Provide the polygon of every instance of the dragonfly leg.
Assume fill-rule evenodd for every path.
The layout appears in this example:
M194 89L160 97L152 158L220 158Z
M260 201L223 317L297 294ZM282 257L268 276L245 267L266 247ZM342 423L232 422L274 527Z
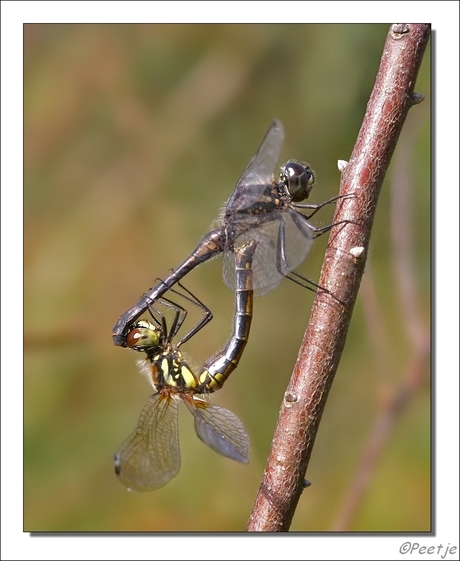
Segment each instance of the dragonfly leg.
M189 290L184 285L177 281L178 286L184 291L182 292L170 287L169 292L177 295L199 308L203 315L202 319L190 330L183 336L175 346L178 348L187 341L199 331L208 323L213 319L213 315L210 309ZM170 329L170 333L169 340L171 340L179 331L187 315L187 311L183 307L163 296L161 296L161 302L165 305L176 310L181 310L180 314L176 315L175 319ZM152 307L149 303L149 309Z
M280 225L278 241L277 260L277 270L288 279L305 288L313 292L319 289L327 293L332 297L342 303L341 301L336 298L332 292L311 280L293 270L290 270L286 261L286 253L285 249L286 245L284 221L280 220ZM312 237L315 238L328 231L334 226L346 221L342 221L327 226L323 228L318 228L307 222L308 228L317 234ZM297 216L296 214L291 215L294 221L300 230L305 222L302 217L302 223L300 223L300 212Z
M340 221L339 221L323 227L316 227L310 224L309 225L310 229L316 234L312 237L315 239L327 232L331 230L332 228L341 224L350 223L350 221L348 220L342 220Z
M313 210L313 212L308 215L304 215L307 220L311 218L321 209L325 206L333 203L341 199L352 198L355 196L351 194L345 195L339 195L331 198L321 203L317 204L298 203L292 202L291 205L297 209L304 209Z

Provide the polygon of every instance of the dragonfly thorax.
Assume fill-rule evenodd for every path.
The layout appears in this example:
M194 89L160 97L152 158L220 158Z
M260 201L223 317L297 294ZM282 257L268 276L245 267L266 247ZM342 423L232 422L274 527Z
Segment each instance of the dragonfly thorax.
M292 160L281 166L280 180L284 185L293 201L298 202L305 200L309 197L312 188L315 182L315 175L309 164Z
M227 203L225 208L221 215L221 221L227 226L231 224L240 223L242 219L248 227L252 217L254 221L254 225L258 225L258 215L271 213L282 204L278 185L273 180L270 184L264 185L252 185L252 192L247 190L234 193ZM236 235L236 233L232 233L229 235Z
M195 389L198 384L198 380L190 367L187 363L180 351L168 350L152 357L149 361L151 365L152 383L158 391L169 389L177 392L181 392Z

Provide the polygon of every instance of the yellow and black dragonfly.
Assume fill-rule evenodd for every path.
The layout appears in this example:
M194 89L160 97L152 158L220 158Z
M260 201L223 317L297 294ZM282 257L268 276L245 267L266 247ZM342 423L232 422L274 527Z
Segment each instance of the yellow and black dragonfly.
M275 119L271 124L256 153L249 162L215 223L215 227L203 237L189 256L161 282L144 294L140 300L120 317L113 329L113 340L115 345L127 347L126 336L135 321L160 297L195 267L223 252L223 280L232 290L236 290L235 262L236 250L250 240L257 241L257 246L253 259L253 288L256 295L263 295L276 288L285 277L307 288L311 285L318 288L315 283L294 271L305 259L311 247L314 238L330 230L336 223L318 229L308 221L322 207L338 200L340 196L332 198L320 204L308 204L301 202L308 199L315 180L315 175L309 164L292 160L282 165L279 177L275 180L274 171L281 152L284 136L283 123ZM309 215L303 213L306 209L311 211Z
M141 373L145 374L156 391L146 402L135 430L122 445L115 456L115 471L119 479L130 491L139 492L154 490L164 485L179 472L181 462L178 433L178 403L183 402L194 417L196 431L200 439L218 453L240 462L248 463L249 439L243 423L230 411L207 401L206 395L220 389L239 362L248 339L253 311L253 276L252 261L258 242L250 241L235 251L235 276L236 280L235 307L232 335L223 350L205 362L198 373L194 372L180 350L181 345L200 329L212 316L208 308L180 284L188 296L171 289L172 293L178 294L202 309L205 318L175 344L173 340L182 326L187 314L186 309L168 298L163 297L149 308L152 321L140 320L132 326L126 337L127 346L137 351L146 352L147 359L140 362ZM168 325L166 314L159 310L160 304L173 313L172 322Z

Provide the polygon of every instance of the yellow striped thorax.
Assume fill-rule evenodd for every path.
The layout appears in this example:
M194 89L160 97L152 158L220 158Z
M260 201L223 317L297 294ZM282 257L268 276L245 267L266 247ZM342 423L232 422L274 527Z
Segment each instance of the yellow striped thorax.
M151 371L151 381L157 390L168 388L174 389L179 391L195 389L198 384L196 377L179 350L173 350L170 344L164 344L164 335L162 329L150 322L143 320L139 320L129 332L126 339L128 347L134 350L146 352L148 358L142 366L141 371Z
M195 375L180 351L168 349L167 350L154 356L150 359L152 372L152 380L158 392L162 389L169 388L177 390L178 392L182 391L193 390L197 387L198 381Z

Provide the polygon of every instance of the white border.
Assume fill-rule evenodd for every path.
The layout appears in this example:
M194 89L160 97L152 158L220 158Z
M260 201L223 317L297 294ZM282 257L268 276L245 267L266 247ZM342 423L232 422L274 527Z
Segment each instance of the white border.
M2 559L236 559L400 559L399 548L406 540L426 546L459 545L458 496L458 395L458 255L458 197L459 185L458 162L458 67L458 2L262 2L243 2L1 2L1 102L2 166L1 170L2 350L9 349L2 356L2 491L1 495ZM23 519L21 453L22 429L22 375L20 326L16 307L22 300L22 23L57 22L259 22L315 22L340 23L406 21L431 22L435 31L436 121L436 246L437 288L453 287L436 293L436 498L437 523L435 536L300 536L266 536L202 537L173 535L169 537L53 537L33 538L22 532ZM408 558L433 558L433 555L412 553ZM7 318L16 318L12 326ZM445 559L458 558L458 553Z

